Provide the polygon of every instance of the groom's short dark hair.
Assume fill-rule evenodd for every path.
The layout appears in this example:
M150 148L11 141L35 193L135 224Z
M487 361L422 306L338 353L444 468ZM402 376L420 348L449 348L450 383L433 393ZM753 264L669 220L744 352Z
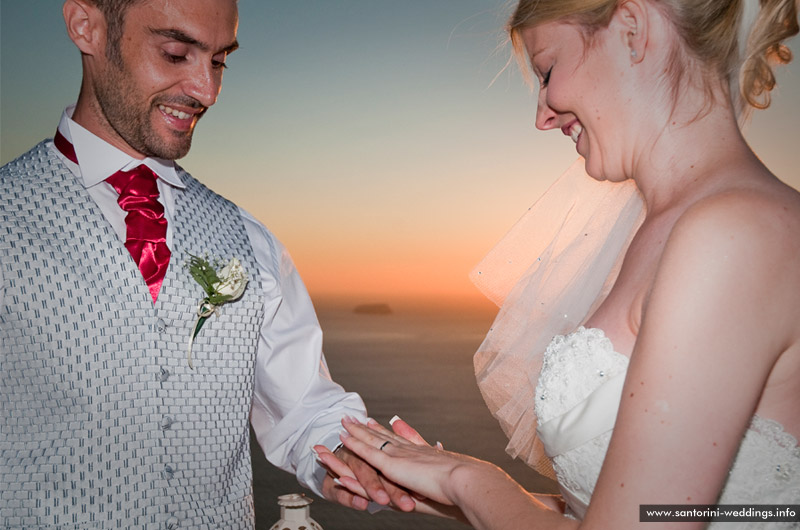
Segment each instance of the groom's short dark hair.
M88 0L94 5L103 13L107 27L106 57L115 62L118 66L122 66L122 58L120 48L120 43L124 29L125 15L127 10L133 5L144 0Z
M122 64L120 45L124 27L124 20L126 12L130 6L143 0L88 0L94 5L103 13L107 27L107 31L106 56L118 65Z

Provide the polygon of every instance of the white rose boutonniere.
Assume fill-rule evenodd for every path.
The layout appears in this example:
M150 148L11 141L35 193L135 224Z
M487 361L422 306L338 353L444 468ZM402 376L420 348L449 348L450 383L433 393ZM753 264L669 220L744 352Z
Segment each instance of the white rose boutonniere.
M206 295L197 308L197 318L190 337L188 347L188 363L190 368L194 370L191 352L193 342L207 319L218 311L219 306L225 303L236 300L242 296L248 282L248 275L237 258L233 258L218 271L206 259L191 255L187 265L191 275L203 289Z

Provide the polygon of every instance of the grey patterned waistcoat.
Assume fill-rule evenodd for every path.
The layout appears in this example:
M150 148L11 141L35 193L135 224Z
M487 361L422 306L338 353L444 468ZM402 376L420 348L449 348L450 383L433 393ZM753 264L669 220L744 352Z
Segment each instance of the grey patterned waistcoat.
M0 310L0 526L27 528L253 528L252 484L248 426L258 332L263 318L263 299L252 248L236 207L181 172L188 189L177 195L171 260L156 305L132 257L81 184L54 154L52 142L44 142L0 170L0 264L2 268L4 305ZM187 253L239 258L251 277L243 298L226 305L206 323L193 345L194 372L187 366L187 344L202 291L184 268Z

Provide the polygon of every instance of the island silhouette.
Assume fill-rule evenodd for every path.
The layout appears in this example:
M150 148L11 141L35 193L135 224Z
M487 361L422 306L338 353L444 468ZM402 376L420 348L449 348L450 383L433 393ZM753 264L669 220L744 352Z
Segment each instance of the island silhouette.
M359 314L386 315L394 313L391 308L388 304L384 303L371 303L369 304L361 304L356 306L353 311L354 313Z

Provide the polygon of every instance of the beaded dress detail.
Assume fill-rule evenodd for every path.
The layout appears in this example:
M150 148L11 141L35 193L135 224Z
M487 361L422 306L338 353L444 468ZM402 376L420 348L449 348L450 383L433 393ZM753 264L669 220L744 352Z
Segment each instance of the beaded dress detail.
M601 329L580 327L571 334L555 336L547 348L535 392L535 409L539 422L538 434L551 459L558 482L568 506L568 514L580 518L584 516L606 454L620 400L621 385L627 370L628 358L616 351ZM723 504L796 504L800 498L800 447L797 440L776 421L754 416L743 439L718 503ZM711 523L710 527L730 530L765 528L763 523L728 523ZM769 528L797 528L797 523L772 523Z

